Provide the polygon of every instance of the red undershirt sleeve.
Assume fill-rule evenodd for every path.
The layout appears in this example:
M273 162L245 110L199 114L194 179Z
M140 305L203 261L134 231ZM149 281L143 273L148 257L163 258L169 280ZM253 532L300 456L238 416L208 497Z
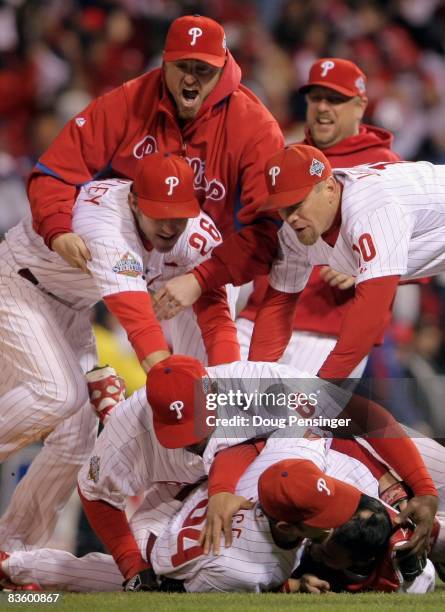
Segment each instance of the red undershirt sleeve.
M91 501L86 499L78 489L83 508L90 524L97 536L106 547L113 557L121 572L125 579L128 580L144 569L148 569L152 566L144 561L130 527L124 511L113 507L108 503L102 500L97 500Z
M392 304L399 280L399 274L365 281L356 286L354 298L342 321L339 337L335 347L323 364L318 374L322 379L338 379L347 378L353 370L370 351L381 333L388 323Z
M272 263L276 255L278 245L277 226L272 220L264 219L252 225L245 227L240 231L224 239L223 243L213 249L211 257L195 268L192 272L198 281L203 291L207 291L228 284L239 286L252 280L255 276L268 274Z
M128 291L111 295L104 297L104 302L111 313L116 316L120 323L126 331L128 338L136 353L140 361L143 361L147 356L156 351L163 350L168 351L169 349L164 337L162 330L153 310L151 299L148 293L140 291Z
M230 447L219 452L215 457L209 472L208 483L208 490L209 496L222 492L234 493L239 480L242 475L249 466L257 457L265 445L265 441L259 440L258 441L245 443Z
M241 358L236 326L230 314L230 310L227 301L226 288L222 287L203 294L193 307L200 328L208 359L208 365L211 366L237 361Z
M352 421L348 429L348 433L365 438L386 463L394 469L400 477L412 490L415 495L429 495L438 496L437 491L433 481L416 446L402 427L385 408L373 401L358 395L353 395L338 418L348 418Z
M277 361L283 354L289 342L293 329L293 324L296 306L300 293L285 293L277 290L269 285L265 296L257 314L253 331L248 359L252 361Z

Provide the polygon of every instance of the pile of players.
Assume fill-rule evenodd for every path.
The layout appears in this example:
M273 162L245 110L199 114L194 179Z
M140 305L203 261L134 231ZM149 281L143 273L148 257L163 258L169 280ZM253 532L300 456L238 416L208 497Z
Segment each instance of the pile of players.
M39 439L44 446L19 484L0 522L0 583L4 589L58 588L76 591L137 590L326 592L367 590L429 592L445 562L445 529L439 513L444 488L443 447L431 439L411 437L383 407L343 387L342 380L361 375L370 349L381 340L399 281L433 276L445 270L445 169L425 162L400 163L387 132L361 123L367 104L365 74L351 61L330 57L315 62L303 91L308 106L305 142L285 147L278 124L252 92L241 84L241 71L227 48L223 28L211 19L190 15L173 21L167 36L162 66L97 99L70 121L37 164L28 184L32 214L11 230L0 247L0 311L1 333L0 460ZM147 376L147 385L125 400L122 381L108 368L98 368L90 318L94 305L101 299L122 325ZM207 396L234 393L273 399L287 393L318 397L310 412L301 405L301 416L343 418L350 424L339 438L323 427L252 425L270 415L270 405L218 405L217 414L225 424L215 429L207 419ZM44 548L77 481L85 514L110 554L92 553L80 559L66 552ZM255 279L255 288L247 306L234 324L237 286ZM128 497L144 497L130 521L125 511ZM230 427L231 418L244 414L243 427ZM98 420L106 424L97 438ZM284 407L284 418L296 410Z

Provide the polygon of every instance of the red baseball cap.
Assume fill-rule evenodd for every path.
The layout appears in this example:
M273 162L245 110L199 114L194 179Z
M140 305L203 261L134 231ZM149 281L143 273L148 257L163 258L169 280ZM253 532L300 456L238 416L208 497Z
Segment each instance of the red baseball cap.
M294 144L288 146L272 156L267 162L265 170L266 181L269 193L269 199L261 208L261 210L276 210L295 204L304 200L315 185L329 177L332 173L331 165L323 153L318 149L308 145Z
M335 58L323 58L316 61L312 66L310 70L309 79L308 83L303 86L299 89L299 93L305 93L313 86L322 86L336 91L348 97L360 96L362 97L366 95L366 85L367 77L359 67L351 61L345 59Z
M227 57L226 40L224 30L220 24L209 18L198 15L190 15L176 19L171 25L168 31L165 44L163 58L165 62L187 59L193 59L200 60L219 68L223 66Z
M206 370L200 361L192 357L181 355L173 355L156 364L148 373L146 385L147 399L152 409L154 430L159 441L164 447L172 449L185 447L200 442L211 434L214 428L206 425L206 395L210 388L210 381Z
M197 217L200 213L200 207L195 195L194 184L194 175L193 171L185 159L173 154L157 152L143 157L137 163L132 189L137 197L137 205L143 214L154 219L188 218Z
M325 474L312 462L308 460L288 459L275 463L264 471L258 481L259 502L266 515L276 521L283 521L293 524L303 523L308 526L323 529L339 527L353 517L359 504L361 493L358 489L350 485Z

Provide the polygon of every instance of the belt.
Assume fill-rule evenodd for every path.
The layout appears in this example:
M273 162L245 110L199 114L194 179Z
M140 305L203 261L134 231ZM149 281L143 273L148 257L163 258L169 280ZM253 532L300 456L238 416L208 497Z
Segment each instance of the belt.
M29 269L22 269L18 270L18 274L34 285L36 286L40 285L38 280Z
M24 268L17 271L18 275L19 275L26 280L31 283L38 288L41 292L45 294L66 306L67 306L76 310L69 301L65 300L61 297L57 296L44 288L39 281L29 269Z

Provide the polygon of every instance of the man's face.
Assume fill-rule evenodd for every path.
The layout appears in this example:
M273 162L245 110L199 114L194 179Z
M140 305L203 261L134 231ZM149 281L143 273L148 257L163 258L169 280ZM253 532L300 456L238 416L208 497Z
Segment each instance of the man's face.
M316 146L321 149L333 146L340 141L359 133L359 128L368 100L359 96L349 98L329 88L318 86L313 86L306 95L307 108L306 115L306 123Z
M185 229L188 221L188 218L168 219L155 219L148 217L141 212L137 206L137 197L130 193L129 198L131 208L135 216L138 227L144 238L148 240L154 249L162 253L166 253L172 250L178 240Z
M311 556L313 560L335 570L345 570L353 565L352 559L348 551L343 547L335 543L332 539L332 534L322 542L313 543L311 547Z
M279 210L280 217L291 226L294 231L297 238L302 244L309 246L315 244L321 234L325 232L329 228L332 223L335 212L330 201L333 196L333 190L335 187L335 180L331 177L320 183L315 186L303 201Z
M195 118L205 100L215 87L220 77L222 70L207 63L197 60L180 60L172 62L165 62L164 67L164 74L167 87L175 102L179 118L185 121L189 121Z

